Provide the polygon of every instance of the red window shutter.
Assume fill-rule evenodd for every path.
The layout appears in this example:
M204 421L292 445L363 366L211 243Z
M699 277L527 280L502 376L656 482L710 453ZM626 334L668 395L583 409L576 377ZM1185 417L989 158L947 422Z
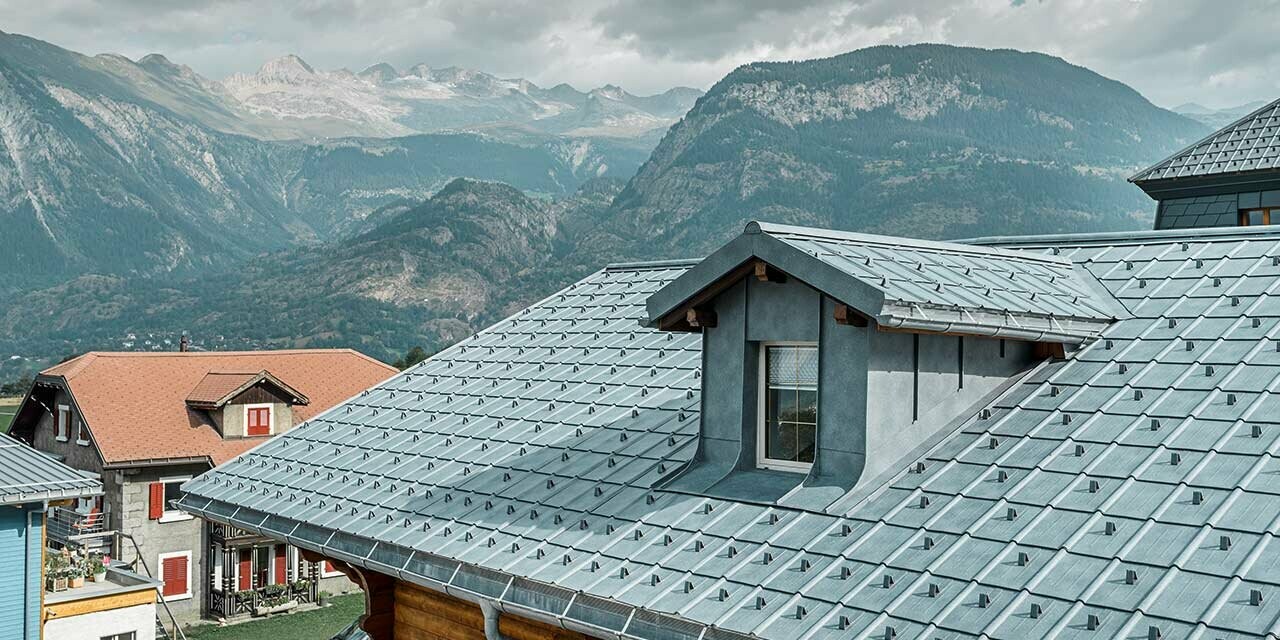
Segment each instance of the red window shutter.
M155 520L160 518L163 514L165 509L164 502L164 484L157 482L150 484L149 499L149 519Z
M252 570L252 556L250 550L241 550L239 554L239 568L238 589L243 591L251 588Z
M187 586L188 558L184 556L165 558L162 565L163 587L163 596L174 596L185 595L188 590Z
M285 545L276 545L275 550L274 564L275 580L275 584L285 584L287 577L287 553Z
M270 434L271 426L270 422L271 416L271 410L268 408L251 408L247 410L247 435L253 436L266 435Z

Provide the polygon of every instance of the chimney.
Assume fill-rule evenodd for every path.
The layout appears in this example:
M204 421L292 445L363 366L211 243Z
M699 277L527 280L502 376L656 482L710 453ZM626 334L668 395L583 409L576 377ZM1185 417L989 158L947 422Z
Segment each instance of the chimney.
M189 341L186 335L184 334L180 336L179 345L179 352L187 352L189 345Z

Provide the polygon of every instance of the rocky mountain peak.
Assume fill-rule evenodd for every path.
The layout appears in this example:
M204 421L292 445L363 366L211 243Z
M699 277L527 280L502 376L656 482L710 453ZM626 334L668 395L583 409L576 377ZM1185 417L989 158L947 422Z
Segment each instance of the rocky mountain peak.
M262 80L267 80L288 82L302 78L316 75L315 69L298 56L294 54L288 54L269 61L261 66L256 75Z
M358 77L370 80L377 83L387 82L400 76L399 72L390 64L383 62L372 65L361 71L357 75Z

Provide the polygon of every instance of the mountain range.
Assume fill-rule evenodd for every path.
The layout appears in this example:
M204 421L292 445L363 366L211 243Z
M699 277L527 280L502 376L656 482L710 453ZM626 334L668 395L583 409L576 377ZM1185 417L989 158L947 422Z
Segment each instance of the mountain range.
M1173 107L1172 111L1207 125L1215 130L1224 127L1269 103L1265 100L1259 100L1232 107L1216 109L1203 106L1193 102L1186 103Z
M355 75L343 72L319 73L292 56L266 64L258 74L214 82L154 54L135 62L118 55L84 56L29 37L0 33L0 216L12 249L0 255L0 294L8 287L50 284L86 272L120 275L184 274L234 265L258 253L341 238L372 212L394 202L423 200L457 176L504 181L533 194L569 195L585 180L605 176L630 177L657 141L638 121L660 128L696 98L696 92L677 90L642 99L610 86L582 94L564 86L544 91L527 82L500 80L477 71L418 69L412 78L387 71ZM385 91L356 94L352 86L386 87L415 85L425 93ZM392 137L312 137L323 131L335 135L408 133Z
M742 65L713 86L648 149L634 136L584 134L592 96L666 118L675 112L674 97L636 98L609 86L583 95L449 69L372 67L359 73L318 72L294 57L273 62L252 76L235 76L215 85L153 55L130 65L174 69L163 91L140 79L126 84L98 67L125 62L84 57L28 38L0 36L0 192L11 227L23 229L21 257L1 258L0 353L19 354L17 363L0 362L0 377L88 348L162 348L184 331L203 349L350 345L389 362L414 344L436 350L610 261L699 256L755 219L930 238L1149 228L1155 206L1125 177L1209 132L1207 125L1152 105L1133 89L1081 67L1041 54L932 45L869 48L822 60ZM409 87L445 86L468 101L500 96L488 105L506 120L465 132L302 141L228 131L307 119L306 127L358 121L363 126L444 126L449 110L418 120L413 106L393 118L352 116L344 105L402 104ZM226 117L245 121L213 127L214 102L196 97L223 92L239 106ZM17 277L32 264L55 258L42 277ZM372 86L373 97L317 87ZM588 104L551 115L542 104ZM41 56L11 54L14 46L41 49ZM32 57L65 57L41 67ZM203 86L179 100L181 86Z

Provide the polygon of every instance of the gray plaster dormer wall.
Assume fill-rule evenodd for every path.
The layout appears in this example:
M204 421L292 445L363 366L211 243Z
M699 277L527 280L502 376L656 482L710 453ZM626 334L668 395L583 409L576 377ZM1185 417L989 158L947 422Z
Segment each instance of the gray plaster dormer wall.
M955 420L969 416L981 408L976 405L1016 375L1030 368L1035 361L1033 343L991 338L873 331L867 385L867 463L862 470L863 478L870 480L899 465L904 457L942 431L954 425ZM918 379L915 362L918 356Z
M716 326L703 329L701 435L695 460L667 485L676 490L822 510L860 486L903 463L903 459L939 433L953 427L956 419L977 412L981 400L1034 362L1032 344L1005 340L1002 357L1000 339L966 336L956 336L879 330L873 320L864 328L835 322L836 300L792 277L781 283L746 277L720 293L706 306L717 314ZM760 345L769 342L816 342L819 346L818 446L814 464L807 474L757 469L756 450Z
M865 420L867 329L834 324L834 301L794 278L778 284L746 277L721 293L708 306L717 314L717 326L704 330L701 436L695 462L669 485L675 489L719 495L741 495L775 502L789 493L840 484L832 499L844 493L850 483L835 480L856 476L861 463L862 425ZM820 346L819 448L813 471L810 475L759 470L756 465L759 346L768 342L817 342ZM827 368L828 359L838 365Z

